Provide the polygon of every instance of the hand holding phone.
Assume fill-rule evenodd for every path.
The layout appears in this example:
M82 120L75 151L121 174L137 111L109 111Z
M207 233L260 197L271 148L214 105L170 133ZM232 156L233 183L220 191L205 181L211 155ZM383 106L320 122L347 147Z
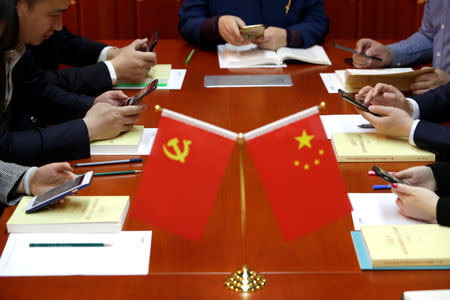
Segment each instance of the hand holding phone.
M372 168L376 175L388 182L392 184L392 183L396 183L407 184L395 176L386 171L379 167L374 165Z
M244 26L240 28L240 32L244 37L245 39L249 40L253 40L258 38L264 36L264 34L265 26L262 24L255 24L257 25L252 25Z
M137 105L141 103L145 97L157 88L158 83L158 79L154 79L152 82L142 89L135 95L129 98L124 102L123 106L133 105Z
M36 196L31 199L26 210L26 213L31 213L36 211L69 195L75 193L79 190L88 186L91 181L93 176L93 172L91 171L78 176L72 180L64 183L51 189Z
M338 92L341 97L348 102L361 109L362 110L372 114L373 115L380 117L381 117L381 115L371 112L368 108L359 102L350 94L340 89L338 89Z
M159 37L158 32L156 29L155 33L152 34L152 36L148 42L146 47L146 51L149 52L153 52L153 51L156 46L158 42Z

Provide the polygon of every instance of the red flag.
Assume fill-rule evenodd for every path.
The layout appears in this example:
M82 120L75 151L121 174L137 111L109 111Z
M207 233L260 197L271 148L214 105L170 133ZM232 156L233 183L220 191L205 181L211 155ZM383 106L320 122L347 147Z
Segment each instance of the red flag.
M131 211L132 216L176 234L195 240L200 240L206 226L214 201L216 197L237 136L237 134L195 119L167 110L163 109L156 138L150 155L145 166L144 171Z
M345 188L334 154L321 123L317 107L313 107L245 134L246 139L249 149L283 235L287 241L300 237L329 223L350 212L351 208Z

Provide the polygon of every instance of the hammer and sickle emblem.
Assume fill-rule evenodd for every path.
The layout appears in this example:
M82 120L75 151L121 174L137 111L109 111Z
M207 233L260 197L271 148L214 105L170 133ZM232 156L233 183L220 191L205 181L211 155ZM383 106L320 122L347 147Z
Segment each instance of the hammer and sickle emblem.
M179 147L179 142L178 138L173 138L167 142L167 146L173 148L175 154L169 151L166 147L166 145L163 145L163 150L167 157L170 159L184 163L187 156L188 156L189 152L189 147L192 142L189 140L183 140L183 151L182 153Z

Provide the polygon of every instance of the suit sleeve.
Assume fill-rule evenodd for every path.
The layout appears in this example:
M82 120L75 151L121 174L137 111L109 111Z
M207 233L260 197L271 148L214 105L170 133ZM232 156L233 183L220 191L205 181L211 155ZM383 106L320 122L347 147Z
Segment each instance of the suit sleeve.
M434 122L442 122L447 121L450 119L449 115L450 111L450 82L449 84L444 85L420 95L416 95L412 97L417 103L419 107L420 111L420 119L429 121Z
M12 163L7 163L0 160L0 205L5 206L5 205L9 206L14 204L18 202L21 198L15 191L16 188L24 174L28 169L29 167L22 166Z
M218 31L217 24L218 17L214 17L210 18L209 11L209 5L207 0L185 0L182 5L178 13L179 19L178 27L181 35L190 44L206 46L211 46L214 44L218 44L220 40L222 40ZM207 19L210 24L208 27L213 26L213 29L208 32L209 39L202 42L202 25Z
M302 13L303 17L301 22L287 27L288 35L287 41L288 43L288 47L297 47L308 48L321 42L325 37L328 32L329 26L329 20L325 13L325 12L322 0L310 0L305 2L307 2L307 6L303 9ZM302 43L300 44L294 44L290 41L293 39L289 37L297 34L294 33L298 33L300 35Z

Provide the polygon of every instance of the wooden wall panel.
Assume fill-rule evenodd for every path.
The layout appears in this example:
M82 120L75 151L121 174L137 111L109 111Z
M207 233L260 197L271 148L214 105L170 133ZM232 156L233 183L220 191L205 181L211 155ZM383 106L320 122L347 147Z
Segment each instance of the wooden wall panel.
M154 31L158 29L161 38L182 38L178 32L178 12L183 0L72 0L72 5L64 15L64 23L71 31L92 39L132 39L151 36ZM326 12L330 19L330 29L328 38L353 38L370 37L376 39L390 39L399 40L407 37L416 31L420 26L425 0L324 0Z
M138 37L150 37L154 31L158 30L160 38L182 38L178 31L178 11L181 6L182 2L181 0L136 0L137 4L137 31Z
M72 0L70 6L66 12L64 12L63 17L63 23L69 30L75 34L78 34L79 32L78 10L78 4L76 0Z

